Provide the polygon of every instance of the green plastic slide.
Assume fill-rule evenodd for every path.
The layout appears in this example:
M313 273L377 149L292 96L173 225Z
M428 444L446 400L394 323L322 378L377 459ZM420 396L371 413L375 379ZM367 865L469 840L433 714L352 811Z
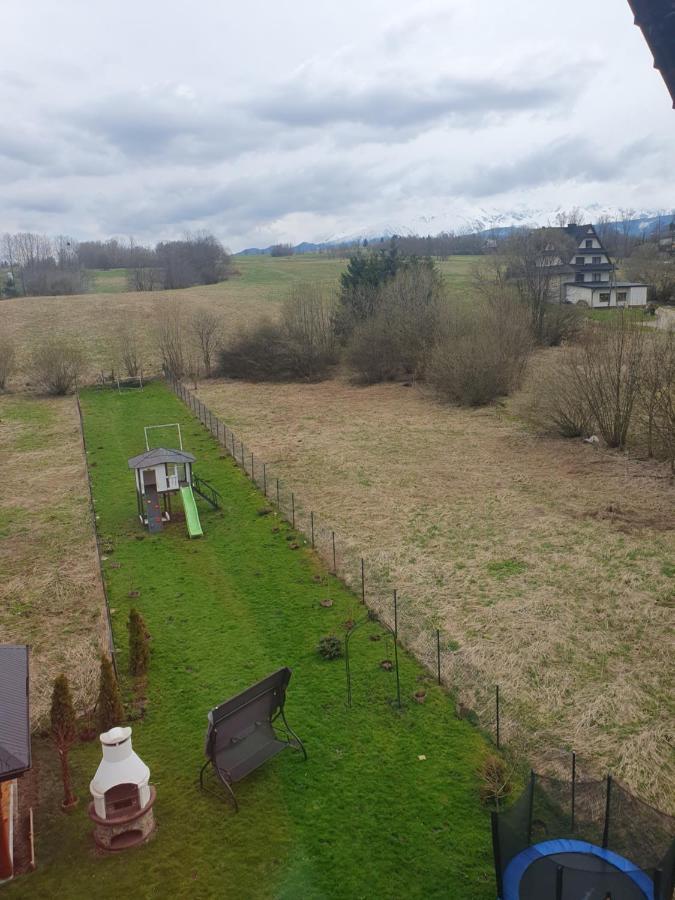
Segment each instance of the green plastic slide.
M191 486L188 485L181 488L180 492L185 514L188 533L190 538L204 535L203 534L195 499Z

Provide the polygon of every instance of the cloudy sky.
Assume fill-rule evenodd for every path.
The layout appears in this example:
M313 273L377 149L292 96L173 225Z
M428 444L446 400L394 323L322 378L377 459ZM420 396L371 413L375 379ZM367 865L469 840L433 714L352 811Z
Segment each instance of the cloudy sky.
M513 212L542 218L557 208L671 210L675 205L673 170L675 112L626 0L595 0L580 7L565 0L448 0L410 3L399 0L246 0L119 0L108 4L85 0L3 0L0 66L4 119L0 140L0 229L73 234L77 239L130 235L149 242L203 227L215 232L231 249L407 228L427 233Z

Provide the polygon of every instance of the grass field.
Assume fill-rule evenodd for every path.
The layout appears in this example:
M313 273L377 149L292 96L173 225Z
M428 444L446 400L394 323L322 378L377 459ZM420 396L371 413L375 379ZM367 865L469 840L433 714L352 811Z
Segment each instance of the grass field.
M87 276L89 283L89 291L92 293L102 293L106 294L126 292L128 283L128 271L126 267L106 270L100 269L93 269L87 270Z
M235 264L237 274L224 283L173 291L153 292L118 292L122 269L98 273L94 281L94 293L65 297L18 298L2 301L3 328L16 340L20 370L12 382L16 388L30 380L30 351L35 344L52 335L66 337L82 346L87 359L85 381L93 381L101 371L107 372L120 365L120 329L124 327L134 333L142 350L141 356L145 373L158 372L160 357L155 336L156 324L169 305L177 305L188 317L198 308L209 308L221 317L223 337L231 335L241 326L258 320L264 316L276 317L281 302L296 282L316 282L337 285L340 274L346 264L344 260L321 256L306 256L273 258L269 256L236 257ZM439 264L453 296L465 297L470 290L470 275L476 257L454 257Z
M608 766L642 796L672 810L675 774L672 750L672 620L675 597L675 487L664 468L571 441L547 439L527 431L507 409L465 410L444 406L408 387L390 384L361 389L336 380L314 385L257 385L218 381L202 383L198 396L243 439L259 461L265 460L295 489L297 502L312 510L362 553L416 608L421 622L439 621L483 686L499 683L506 716L520 721L532 759L541 749L574 748L601 770ZM470 683L457 686L471 698Z
M452 703L406 654L401 654L402 712L391 706L395 677L378 666L393 653L389 639L368 640L369 625L354 639L355 705L346 709L344 663L322 661L314 649L321 635L344 632L344 621L364 613L355 597L326 573L310 549L290 549L287 527L273 516L259 515L264 500L176 399L159 383L141 393L87 392L82 399L99 528L112 545L107 570L121 669L126 667L126 617L132 603L142 611L153 640L145 716L134 724L134 745L151 770L157 789L157 835L146 848L103 859L94 855L84 800L100 754L97 745L81 745L71 754L80 806L70 817L57 812L56 754L38 741L36 751L43 794L36 826L39 870L6 887L8 897L63 896L77 900L91 896L296 898L447 898L485 900L494 896L488 814L479 804L476 767L488 748L478 731L455 717ZM294 672L287 707L288 719L307 744L308 763L297 754L285 753L236 787L242 811L236 816L227 804L197 789L207 709L281 665L290 665ZM136 517L133 482L125 460L143 449L143 425L180 421L185 447L197 456L196 469L222 492L225 505L220 513L200 507L205 537L190 543L179 521L153 537L143 532ZM427 690L426 704L415 704L410 698L423 685ZM319 605L326 596L334 599L331 609Z
M81 440L75 398L44 400L23 396L0 396L0 572L0 635L3 642L31 643L31 710L33 727L43 726L48 715L52 680L64 667L72 672L75 695L80 711L93 703L93 677L97 668L103 632L103 598L98 573Z

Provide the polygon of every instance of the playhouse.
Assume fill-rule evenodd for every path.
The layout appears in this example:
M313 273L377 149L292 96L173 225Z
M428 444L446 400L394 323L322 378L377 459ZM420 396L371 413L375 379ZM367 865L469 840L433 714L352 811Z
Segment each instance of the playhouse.
M171 520L172 508L172 497L179 494L185 513L186 521L190 538L201 535L202 531L192 488L193 482L192 466L196 459L193 455L182 450L168 449L162 447L149 450L128 460L128 467L134 471L135 476L138 514L141 521L153 534L162 530L163 523Z

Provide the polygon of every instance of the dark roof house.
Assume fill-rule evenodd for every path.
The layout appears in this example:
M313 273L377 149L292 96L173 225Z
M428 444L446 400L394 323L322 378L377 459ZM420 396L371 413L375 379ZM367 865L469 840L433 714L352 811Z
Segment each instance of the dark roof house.
M29 712L29 651L26 645L0 645L0 781L12 780L31 767L30 719Z

